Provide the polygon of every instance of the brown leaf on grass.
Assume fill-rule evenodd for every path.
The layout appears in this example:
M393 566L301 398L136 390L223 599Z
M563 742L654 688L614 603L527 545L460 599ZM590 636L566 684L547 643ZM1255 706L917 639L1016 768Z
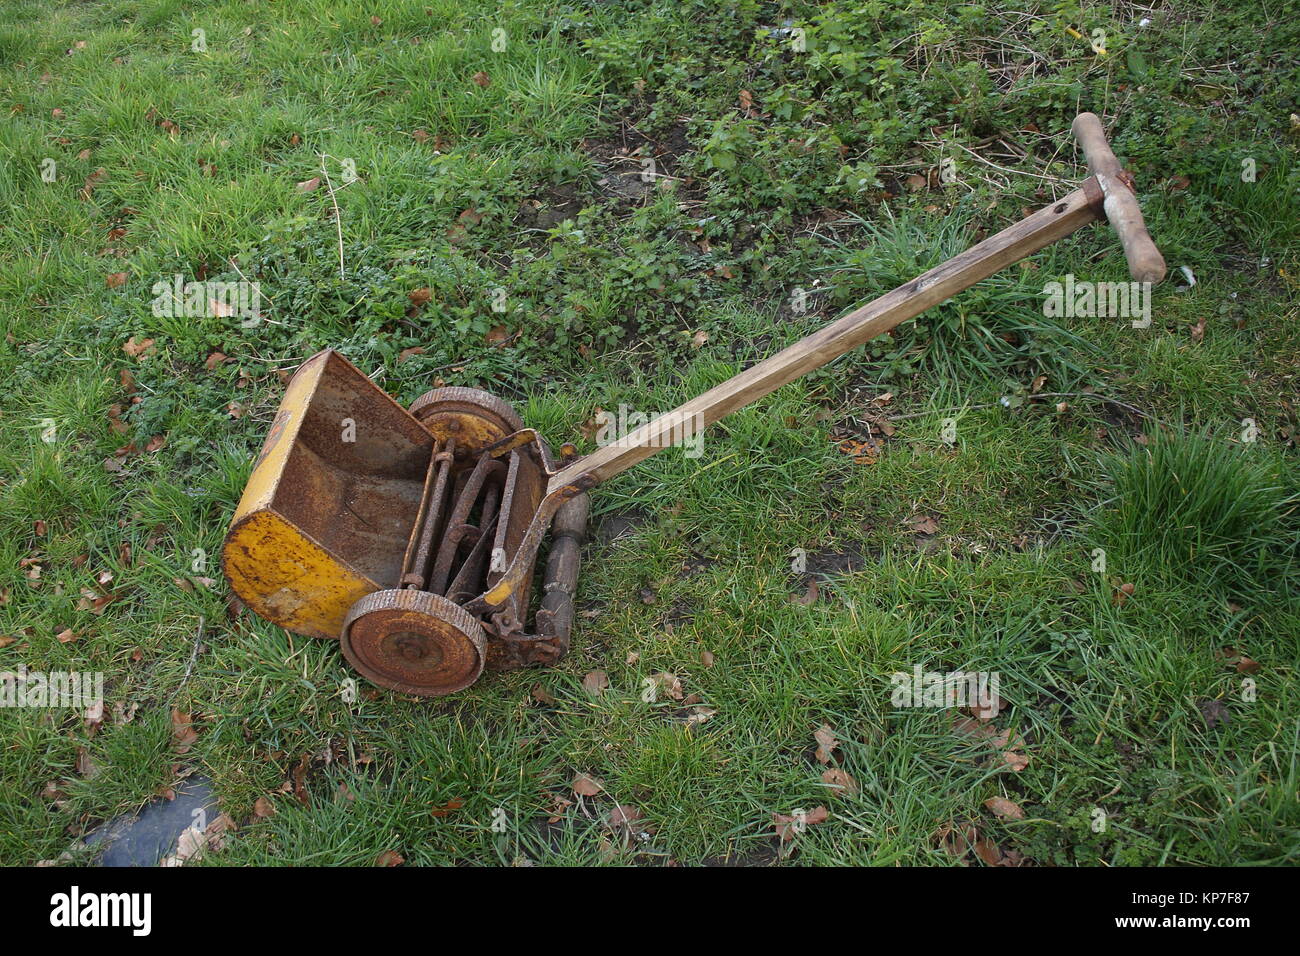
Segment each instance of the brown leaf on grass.
M482 221L483 215L472 206L470 206L459 214L455 223L445 232L449 241L454 244L459 244L466 238L468 229Z
M700 660L703 667L708 668L712 668L714 665L715 657L713 652L705 650L700 653Z
M82 715L83 723L89 736L93 736L103 724L105 718L103 701L101 697L86 708Z
M16 642L17 638L7 635L0 635L0 649L7 647Z
M237 401L231 401L227 406L227 414L233 419L238 419L243 417L246 413L247 409L243 404Z
M97 616L101 615L108 604L116 600L118 596L112 593L100 594L90 589L81 589L81 596L76 608L79 611L90 611Z
M191 714L173 708L171 712L172 731L171 736L174 749L177 754L186 754L199 737L193 726Z
M70 628L65 628L56 634L56 640L64 644L75 642L78 638L78 634Z
M311 766L312 756L310 752L303 755L291 771L291 791L304 807L310 804L310 796L306 786L307 776Z
M583 679L583 686L586 691L594 696L602 693L609 687L609 680L607 674L602 670L595 670L585 675Z
M126 394L129 395L133 393L135 388L135 381L134 376L129 368L122 368L119 372L119 379L120 385Z
M643 840L654 833L654 829L646 822L642 813L637 807L628 805L616 805L607 816L606 821L607 826L626 841L634 839Z
M574 802L559 794L552 794L552 813L547 822L553 824L560 821L569 807L573 806Z
M1120 585L1114 592L1112 598L1112 605L1116 607L1122 607L1135 592L1135 585L1131 582L1127 582Z
M472 75L472 82L481 88L485 88L491 85L491 81L489 75L483 71L478 71Z
M880 448L876 442L870 440L866 441L854 438L847 438L838 442L837 447L840 452L851 457L854 464L863 465L872 465L878 461Z
M710 340L707 332L700 330L693 335L691 341L692 347L698 349L703 347Z
M138 358L149 353L153 350L155 342L154 338L144 338L138 341L135 336L131 336L128 340L122 347L123 352L133 358Z
M38 519L33 522L33 527L34 533L38 536L45 536L47 533L47 524L44 520Z
M1029 756L1017 750L1009 749L1002 752L1002 763L1009 769L1014 772L1019 772L1025 769L1029 762Z
M840 743L831 727L827 724L823 724L813 735L818 745L815 754L818 763L828 764L832 757L833 751L838 748Z
M997 844L985 837L980 836L974 843L974 852L981 861L990 866L999 866L1002 862L1002 853Z
M207 302L208 314L214 317L229 317L235 314L235 308L227 302L209 298Z
M425 350L423 347L416 346L402 350L399 354L398 359L398 364L400 365L412 357L423 354Z
M1012 801L1002 797L996 796L984 801L984 805L998 817L1002 819L1014 819L1018 820L1026 818L1024 812L1020 806Z
M854 778L845 771L839 768L829 768L822 773L822 781L829 787L835 796L852 796L858 793L858 786Z
M306 193L315 191L319 186L321 181L320 177L314 177L297 183L295 189L301 193Z
M950 855L958 858L963 857L978 838L978 833L972 824L958 824L950 822L940 827L935 836L941 847Z
M421 128L413 131L410 135L416 142L423 143L429 139L429 135L427 131Z
M510 333L506 326L502 325L496 325L491 328L484 338L487 345L494 346L498 346L507 342L510 337Z
M1202 318L1191 328L1191 340L1195 343L1201 343L1204 338L1206 323L1206 319Z
M928 534L932 535L938 533L939 529L939 524L937 519L929 515L919 514L921 515L914 515L905 520L905 524L913 534Z
M413 290L408 293L407 297L413 307L421 307L425 305L430 301L432 294L431 289L427 287L424 287Z
M127 281L128 277L128 273L124 272L114 272L106 275L105 279L107 288L117 288L123 286Z
M116 403L111 405L108 411L108 417L111 430L116 434L121 435L125 435L130 431L129 427L120 417L123 411L122 405Z
M579 796L593 797L604 789L603 782L599 779L583 773L576 773L570 785L573 792Z
M1243 656L1236 662L1236 671L1239 673L1251 674L1259 672L1261 668L1259 662L1247 657Z
M793 599L795 602L804 606L810 606L814 604L818 601L820 594L820 589L816 578L810 578L804 595Z
M536 703L544 705L550 705L555 703L555 699L541 683L535 683L530 690L530 695Z
M103 768L95 761L90 756L88 750L84 747L78 747L76 761L76 770L84 779L92 779L100 773Z
M397 852L393 850L386 850L377 857L374 865L377 867L383 867L387 868L401 866L405 861L403 857Z
M106 170L102 168L98 168L91 173L85 180L83 186L78 195L80 199L89 201L96 187L107 178Z
M826 821L829 817L829 810L824 806L820 805L804 813L797 812L791 815L777 814L772 814L777 836L782 844L791 840L807 826L819 824Z
M663 672L652 675L656 682L658 689L673 699L679 701L683 699L684 695L680 678L675 674Z
M460 798L453 798L442 806L431 809L430 815L438 818L450 816L454 812L464 806L465 801Z

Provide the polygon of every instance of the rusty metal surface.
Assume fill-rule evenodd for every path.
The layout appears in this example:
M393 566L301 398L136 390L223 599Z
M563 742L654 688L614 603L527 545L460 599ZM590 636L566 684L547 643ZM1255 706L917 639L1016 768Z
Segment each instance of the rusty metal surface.
M345 656L368 680L405 693L439 695L467 687L484 667L501 670L554 663L567 651L573 618L572 603L587 505L575 486L547 495L555 464L546 443L501 400L473 389L435 389L405 411L338 353L324 352L305 362L289 385L228 536L222 558L233 587L255 612L300 634L341 639ZM530 594L541 542L557 510L556 537L549 553L533 630L529 632Z
M395 585L402 572L403 549L414 521L433 442L431 436L404 409L337 353L328 350L305 361L289 384L269 436L256 463L222 549L223 568L234 592L256 613L294 633L336 640L349 604L366 593Z
M441 696L464 689L477 679L487 659L486 639L479 622L458 606L440 596L417 590L382 590L360 599L349 612L342 628L341 647L349 662L368 680L399 692L424 696Z

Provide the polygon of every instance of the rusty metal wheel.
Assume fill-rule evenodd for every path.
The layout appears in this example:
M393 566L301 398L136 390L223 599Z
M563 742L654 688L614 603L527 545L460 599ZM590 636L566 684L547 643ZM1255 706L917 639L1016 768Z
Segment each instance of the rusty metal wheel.
M490 393L477 389L461 387L444 387L431 390L412 403L409 410L436 439L445 440L455 437L458 450L463 448L471 455L497 440L523 428L522 421L510 405Z
M438 595L418 590L382 590L365 596L352 605L342 627L340 642L344 655L354 668L372 683L403 693L424 696L442 696L465 689L479 677L486 661L486 638L480 623L461 607Z

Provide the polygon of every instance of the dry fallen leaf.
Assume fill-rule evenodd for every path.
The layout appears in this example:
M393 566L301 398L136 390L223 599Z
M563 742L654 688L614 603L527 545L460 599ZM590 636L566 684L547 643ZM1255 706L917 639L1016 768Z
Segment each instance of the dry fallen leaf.
M939 526L938 522L934 517L927 515L914 515L906 520L905 523L909 529L915 534L926 534L933 535L939 532Z
M777 836L782 843L792 840L805 826L819 824L826 821L829 817L829 812L825 806L818 806L804 813L796 813L792 815L772 814Z
M1004 819L1024 819L1025 815L1020 806L1012 801L1002 797L996 796L984 801L984 805L998 817Z
M464 800L460 798L453 798L441 807L436 807L430 811L431 815L435 817L447 817L457 810L464 806Z
M985 837L981 837L974 842L974 850L977 857L988 866L1000 866L1002 859L1001 849L992 841Z
M296 190L303 193L315 191L319 186L321 181L320 177L314 177L297 183Z
M117 288L123 286L126 282L128 278L128 273L124 272L114 272L106 275L106 286L109 288Z
M832 752L839 747L839 742L832 728L828 724L824 724L813 734L818 745L816 752L816 758L819 763L825 764L829 763L832 757Z
M186 754L199 737L193 727L191 714L173 708L171 712L172 730L172 740L176 754Z
M572 791L576 794L582 796L591 797L604 790L603 783L599 778L592 777L584 773L579 773L574 776L571 786Z
M100 765L91 758L85 747L78 747L77 751L76 766L77 771L83 778L91 779L98 775L103 769Z
M380 867L395 867L400 866L405 862L403 857L394 850L386 850L378 856L375 862L375 866Z
M476 85L482 88L485 88L489 86L491 82L489 75L483 71L479 71L473 74L472 80Z
M796 603L806 606L810 606L814 604L818 601L820 592L819 585L815 578L810 578L804 595L794 599Z
M135 336L131 336L128 340L122 347L123 352L134 359L150 353L153 349L155 341L153 338L145 338L138 341Z
M653 675L659 690L675 700L681 701L684 695L680 679L675 674L663 672Z
M608 675L603 670L596 670L585 675L583 679L583 686L586 691L593 695L600 695L609 685Z
M858 786L854 778L844 770L837 768L828 768L822 775L822 780L832 791L836 795L852 796L857 794Z

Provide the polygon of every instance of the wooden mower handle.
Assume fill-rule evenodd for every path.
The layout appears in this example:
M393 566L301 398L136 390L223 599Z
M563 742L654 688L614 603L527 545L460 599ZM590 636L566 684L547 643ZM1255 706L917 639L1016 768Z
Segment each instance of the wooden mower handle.
M1097 220L1107 218L1119 233L1134 280L1156 282L1165 275L1165 263L1146 230L1138 204L1094 114L1082 113L1073 125L1094 174L1080 188L897 288L864 305L670 412L640 427L619 440L565 466L549 480L548 496L571 497L629 468L670 444L685 426L696 431L745 406L940 303L989 276Z
M1073 132L1083 150L1090 173L1095 177L1104 197L1103 205L1106 217L1118 234L1125 253L1132 278L1139 282L1159 283L1166 275L1166 264L1147 229L1136 197L1131 186L1131 176L1124 171L1108 143L1099 117L1090 111L1078 114L1072 125Z

